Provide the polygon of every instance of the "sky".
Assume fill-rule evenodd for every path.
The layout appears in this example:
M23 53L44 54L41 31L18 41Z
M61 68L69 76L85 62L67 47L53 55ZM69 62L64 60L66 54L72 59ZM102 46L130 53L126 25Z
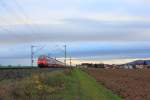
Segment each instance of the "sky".
M35 45L38 46L34 48L34 52L35 51L42 47L35 55L35 60L40 55L44 54L49 55L53 57L62 58L64 57L64 45L67 44L67 58L72 57L73 64L84 62L103 63L101 62L112 63L122 63L137 59L150 59L150 12L150 0L0 0L0 65L30 65L31 45Z

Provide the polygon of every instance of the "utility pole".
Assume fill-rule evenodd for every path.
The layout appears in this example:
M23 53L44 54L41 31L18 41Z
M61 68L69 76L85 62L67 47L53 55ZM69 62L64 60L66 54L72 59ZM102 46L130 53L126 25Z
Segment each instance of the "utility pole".
M67 47L68 46L64 45L65 53L65 59L64 61L65 65L66 68L67 64L67 58L66 60L67 56L67 49L66 51Z
M34 50L35 47L39 47L40 46L31 45L31 65L33 68L34 60L34 54L35 54L39 51L44 48L44 46L35 51Z
M70 56L70 68L72 65L72 60Z
M31 45L31 65L33 68L34 58L34 50L33 52L34 47L35 46Z

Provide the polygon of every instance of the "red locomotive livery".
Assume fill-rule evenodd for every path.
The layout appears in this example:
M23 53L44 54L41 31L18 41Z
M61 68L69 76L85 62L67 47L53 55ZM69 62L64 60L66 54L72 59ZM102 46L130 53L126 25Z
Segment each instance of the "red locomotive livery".
M65 65L65 64L53 58L46 56L40 56L39 58L38 56L38 60L37 63L38 67L43 68L52 68L55 67L53 68L59 67L57 68L62 67L66 66Z

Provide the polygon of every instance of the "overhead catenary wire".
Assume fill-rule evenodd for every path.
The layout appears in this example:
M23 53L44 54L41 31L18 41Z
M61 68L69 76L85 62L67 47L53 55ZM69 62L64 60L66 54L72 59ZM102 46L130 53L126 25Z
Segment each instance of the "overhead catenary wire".
M13 0L15 4L18 9L19 11L20 9L20 13L24 16L24 20L25 18L27 23L30 27L30 29L31 27L34 32L34 33L38 34L36 33L44 33L40 31L39 27L35 26L36 25L32 26L31 26L29 22L31 21L29 16L28 15L25 11L23 7L19 5L21 4L18 2L16 1L18 0Z
M2 0L0 1L0 5L6 10L10 12L9 13L11 16L13 14L14 16L14 13L16 17L17 16L16 20L17 18L17 20L20 19L19 21L21 21L21 19L19 15L17 14L15 13L17 12L14 12L9 6L8 8L7 4ZM19 39L19 35L18 35L13 31L9 28L6 28L6 26L2 26L1 24L0 29L1 30L4 32L9 33L7 34L13 38L18 39ZM0 16L1 20L2 23L2 19L4 23L6 20L6 18L2 16ZM11 24L13 24L12 22ZM11 13L12 14L10 14L10 13ZM10 21L9 22L10 24ZM13 35L13 33L14 33L14 34Z
M27 14L22 6L20 6L19 2L17 2L17 0L13 0L14 1L14 3L18 9L19 10L25 21L25 20L27 25L29 25L30 28L32 28L32 31L34 31L35 32L35 28L36 28L36 30L38 30L39 33L39 30L38 29L40 29L35 27L30 26L30 22L31 21L28 15ZM37 32L37 31L36 32Z
M13 33L15 33L15 31L12 31L10 28L9 24L12 25L13 25L12 20L10 20L6 19L3 15L2 17L2 14L0 14L1 16L0 17L1 21L0 19L1 24L0 27L1 32L2 31L4 31L0 33L6 32L5 33L6 36L6 33L13 38L18 38L20 37L16 34L12 34ZM0 5L4 6L3 7L4 9L5 8L5 9L6 11L7 6L6 8L4 7L5 5L5 4L0 1ZM10 34L10 33L11 33L11 34Z
M28 28L32 34L35 33L36 33L34 29L33 30L32 25L31 27L29 21L28 23L29 19L28 14L27 16L23 8L20 6L16 0L13 1L15 2L13 2L20 12L22 16L19 16L21 15L17 13L15 9L7 5L8 4L4 2L6 1L1 0L0 3L0 4L4 9L5 7L6 12L7 10L11 16L14 15L13 18L15 15L16 21L21 22L23 22L27 29ZM6 32L10 33L13 33L8 29L6 29L1 27L0 29ZM13 36L17 38L18 37L17 33L16 36L14 33ZM9 34L11 35L13 34Z
M2 0L0 1L0 5L7 11L8 11L11 16L11 17L15 17L11 15L15 15L16 16L15 19L19 21L21 20L22 21L21 15L20 17L16 12L15 10L14 12L14 9L10 7ZM16 17L17 17L17 18L16 19Z
M0 3L0 4L4 9L5 7L5 10L9 12L10 15L14 15L18 18L14 18L19 22L23 22L26 27L26 28L30 30L30 32L34 33L34 31L30 25L29 24L26 18L24 18L17 13L16 10L15 10L11 7L6 4L3 0L1 0Z

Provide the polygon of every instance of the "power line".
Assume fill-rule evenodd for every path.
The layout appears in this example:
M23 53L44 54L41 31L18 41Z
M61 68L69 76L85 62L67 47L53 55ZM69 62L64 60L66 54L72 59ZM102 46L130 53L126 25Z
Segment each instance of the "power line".
M15 10L10 7L8 7L6 3L2 0L0 1L1 7L2 5L4 9L5 7L5 10L9 11L13 16L15 13L15 16L19 17L15 19L19 19L18 18L20 19L20 16L14 11Z
M0 29L4 31L9 33L11 32L13 32L3 26L0 26ZM0 19L4 21L6 20L4 17L0 16Z
M23 15L25 19L28 19L27 22L28 22L29 18L26 14L24 10L16 0L13 0L18 9L18 11L19 9L21 13L22 11L22 15Z
M32 28L30 25L29 20L30 22L30 19L23 8L24 7L21 7L19 3L15 0L13 0L15 4L18 9L18 11L19 9L22 14L24 18L24 19L26 22L29 27ZM33 29L30 30L35 31ZM37 27L36 29L38 29ZM26 19L27 20L25 20L25 19Z
M39 30L35 32L38 33L36 32L41 33L43 32L40 32L39 28L35 26L34 27L32 25L31 27L28 21L30 21L30 19L28 15L26 13L22 6L20 6L19 2L16 1L18 0L14 0L14 2L20 11L21 13L22 11L22 14L26 20L28 25L29 25L31 29L32 27L34 28L33 31L36 31L34 30L36 27L36 30Z
M12 33L13 33L15 32L9 29L5 27L7 26L2 26L1 24L0 28L3 32ZM2 16L0 16L1 22L3 21L4 22L9 21L7 19ZM16 37L18 37L18 35L14 34L9 34L9 36ZM10 21L9 22L10 24Z
M3 0L0 1L1 7L2 5L5 9L5 10L9 11L13 16L15 13L16 18L17 16L16 20L20 21L25 23L25 26L29 29L30 29L31 32L34 33L33 29L32 29L26 19L25 21L25 18L23 18L17 14L15 10L12 8L8 6L7 5Z

